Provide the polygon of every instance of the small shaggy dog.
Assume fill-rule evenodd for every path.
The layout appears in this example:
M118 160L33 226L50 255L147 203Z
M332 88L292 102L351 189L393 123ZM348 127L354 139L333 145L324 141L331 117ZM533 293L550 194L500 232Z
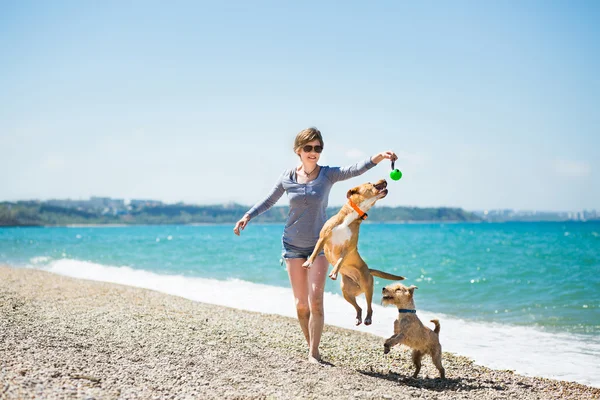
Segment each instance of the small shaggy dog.
M432 330L424 326L416 315L416 311L413 298L414 290L418 288L414 286L407 287L398 283L389 285L383 288L383 297L382 301L383 305L395 305L399 311L398 317L394 324L394 335L386 340L384 346L384 354L389 353L391 347L399 344L403 344L413 349L412 358L416 369L412 378L416 378L421 368L421 360L424 354L428 354L432 357L432 361L439 371L441 379L445 379L445 371L441 363L442 351L439 339L440 325L437 319L431 320L435 325L435 329Z

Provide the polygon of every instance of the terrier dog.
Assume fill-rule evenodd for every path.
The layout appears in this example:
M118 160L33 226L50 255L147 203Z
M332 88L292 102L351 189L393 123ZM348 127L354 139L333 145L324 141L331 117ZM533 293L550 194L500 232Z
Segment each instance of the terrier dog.
M357 248L360 224L367 218L366 212L380 199L384 198L388 193L386 180L382 179L374 184L366 183L349 190L347 194L348 201L337 214L331 217L325 224L322 229L314 250L303 266L308 268L323 249L326 257L333 269L329 276L333 280L337 279L338 273L343 276L340 284L344 298L356 309L356 325L362 324L362 311L356 300L357 296L364 293L367 304L367 313L364 323L369 326L372 322L372 303L374 276L390 280L404 280L404 277L369 268L358 252Z
M429 321L435 324L435 329L433 330L424 326L416 315L416 311L413 297L416 286L407 287L399 283L386 286L382 289L383 294L382 303L384 306L391 305L398 307L399 314L397 319L394 323L394 335L386 340L384 346L384 354L389 353L391 347L399 344L403 344L413 349L412 359L416 369L412 378L416 378L421 368L421 358L426 354L430 355L434 364L438 370L442 379L445 379L445 371L442 365L442 351L439 339L440 325L437 319Z

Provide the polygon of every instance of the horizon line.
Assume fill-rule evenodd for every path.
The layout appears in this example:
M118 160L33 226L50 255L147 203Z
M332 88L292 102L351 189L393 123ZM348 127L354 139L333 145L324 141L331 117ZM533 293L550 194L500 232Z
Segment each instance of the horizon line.
M129 199L108 197L104 196L91 196L86 199L59 198L37 199L0 200L0 204L5 203L32 202L66 201L81 202L88 202L94 199L116 201L123 201L125 205L129 205L131 201L142 202L156 202L162 205L168 205L212 206L235 205L249 208L253 206L232 201L212 203L191 203L183 201L170 202L154 199L133 198ZM559 210L515 208L486 208L470 209L460 206L446 206L442 205L434 206L402 205L391 206L387 205L379 205L379 207L398 208L435 208L460 209L469 212L483 212L481 213L500 211L525 212L544 213L562 213L597 212L595 208L589 209L586 208L574 210ZM342 207L344 203L340 204L329 204L328 207ZM288 205L274 205L273 208L278 207L284 207Z

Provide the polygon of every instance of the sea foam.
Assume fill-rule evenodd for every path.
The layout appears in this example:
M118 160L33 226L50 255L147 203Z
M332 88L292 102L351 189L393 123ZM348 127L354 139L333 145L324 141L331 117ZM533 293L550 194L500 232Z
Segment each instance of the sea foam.
M576 382L600 388L600 338L582 335L550 333L527 327L475 322L418 309L418 293L416 299L418 314L423 323L432 327L429 320L436 318L440 320L441 326L440 340L444 350L472 358L475 363L496 369L508 369L527 376L535 376ZM235 280L224 281L177 275L162 275L125 266L108 266L72 259L49 260L43 265L42 260L36 259L31 262L30 267L72 277L120 284L150 289L196 301L263 313L276 314L295 318L296 314L291 289ZM327 324L374 334L383 338L389 337L393 331L393 322L397 315L397 310L374 304L373 324L369 326L354 326L354 309L339 295L325 292L325 323Z

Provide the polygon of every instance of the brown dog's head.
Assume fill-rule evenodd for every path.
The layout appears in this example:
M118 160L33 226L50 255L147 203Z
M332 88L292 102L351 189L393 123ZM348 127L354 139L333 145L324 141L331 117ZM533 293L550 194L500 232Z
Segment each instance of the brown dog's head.
M387 286L382 289L382 304L385 306L394 305L400 308L414 309L415 307L413 298L414 290L418 288L413 285L407 287L399 283L395 283Z
M377 200L384 198L388 193L386 179L382 179L374 184L369 182L353 188L347 192L347 198L351 200L363 210L366 211L375 204Z

